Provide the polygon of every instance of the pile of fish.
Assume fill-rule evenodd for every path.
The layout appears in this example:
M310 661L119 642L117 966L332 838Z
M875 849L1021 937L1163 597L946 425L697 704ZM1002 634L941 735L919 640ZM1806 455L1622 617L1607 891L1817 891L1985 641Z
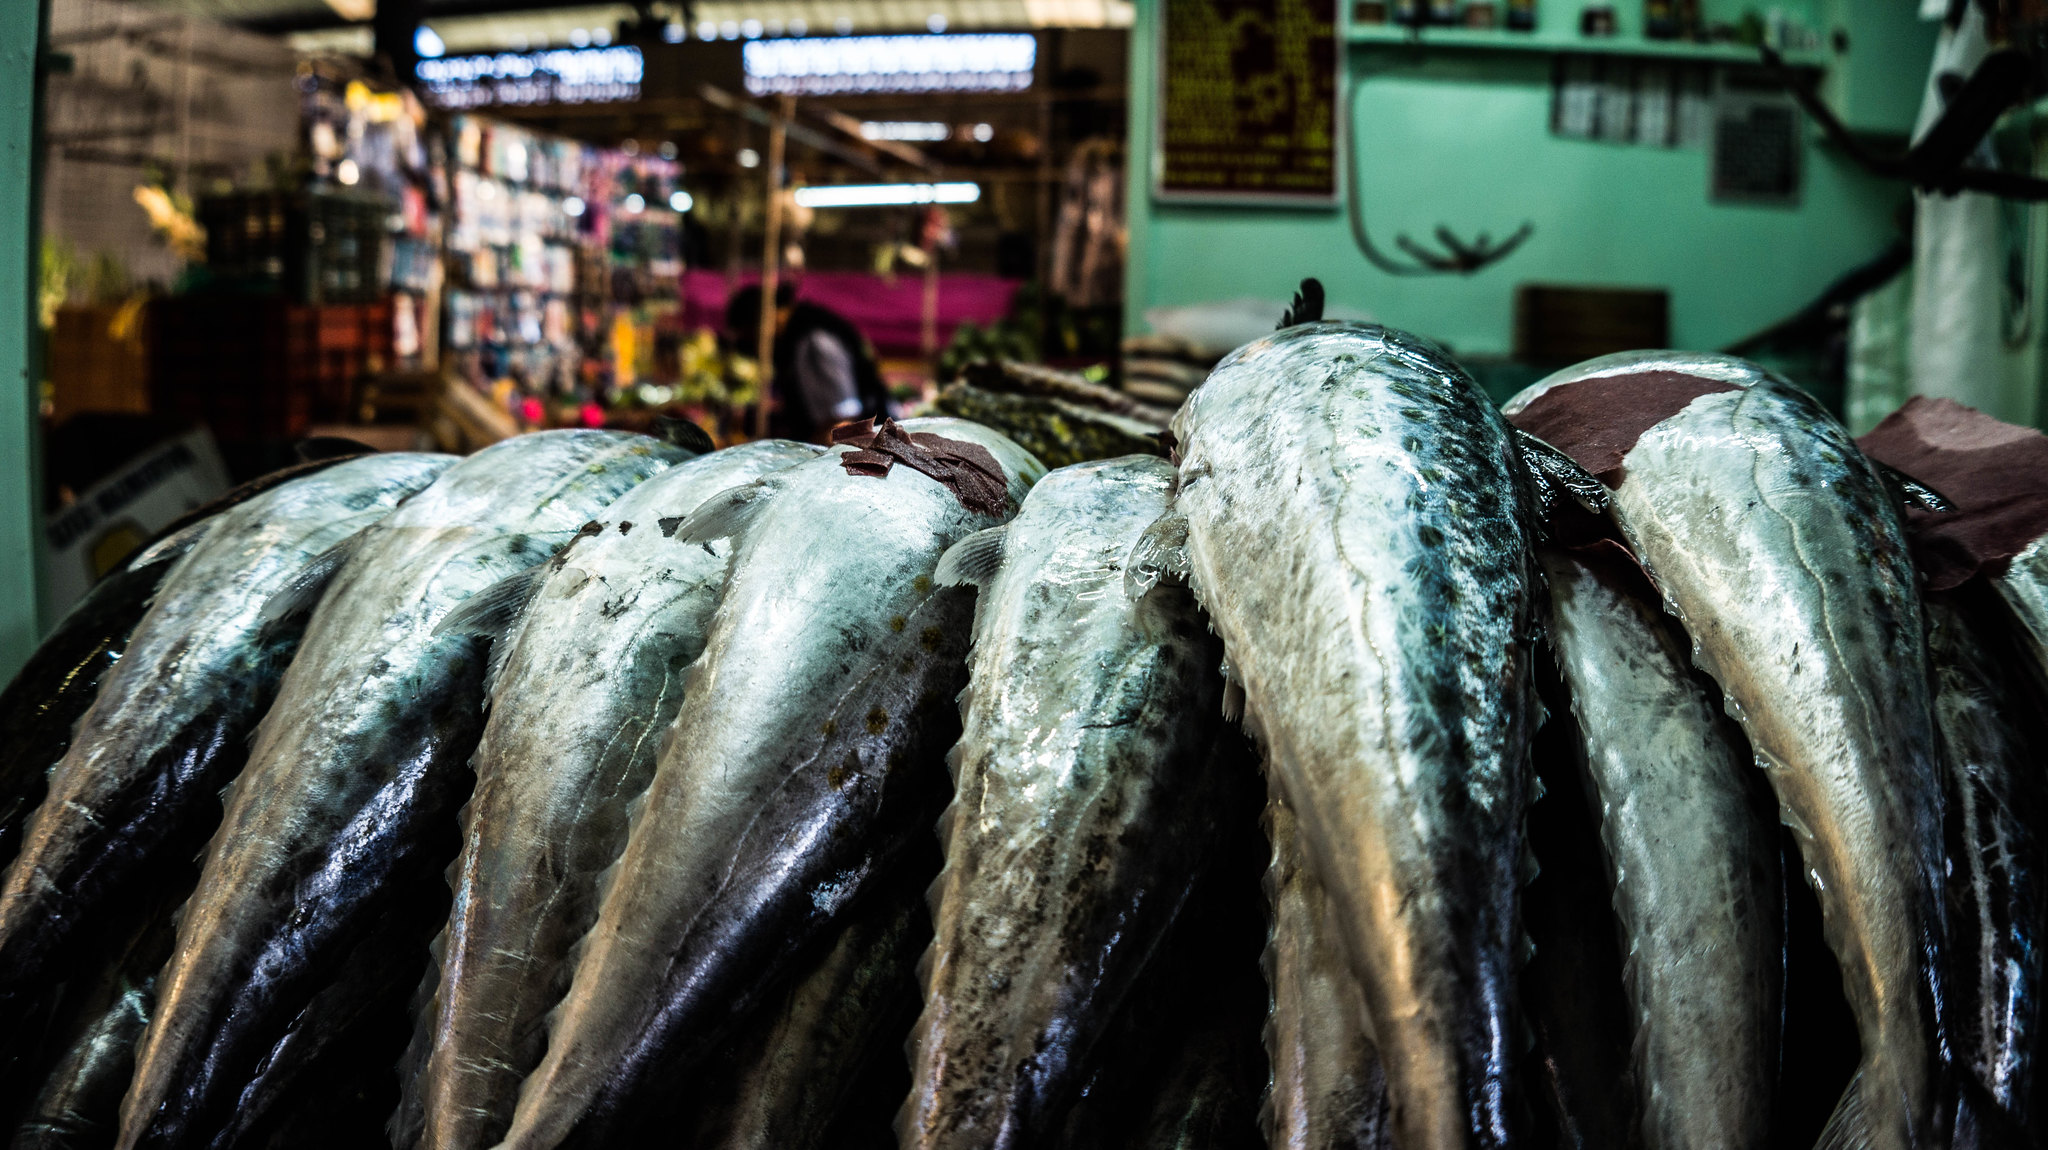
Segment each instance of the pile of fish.
M1605 357L1553 375L1499 409L1431 344L1373 325L1323 323L1302 303L1277 332L1229 355L1177 412L1152 453L1046 468L1002 432L947 416L839 428L831 447L767 440L726 449L606 431L543 431L466 457L374 453L321 461L241 492L152 545L85 600L0 699L0 1103L14 1147L777 1148L1864 1148L2027 1147L2039 1142L2048 706L2048 438L1948 404L1913 403L1859 444L1797 388L1739 359L1667 352Z

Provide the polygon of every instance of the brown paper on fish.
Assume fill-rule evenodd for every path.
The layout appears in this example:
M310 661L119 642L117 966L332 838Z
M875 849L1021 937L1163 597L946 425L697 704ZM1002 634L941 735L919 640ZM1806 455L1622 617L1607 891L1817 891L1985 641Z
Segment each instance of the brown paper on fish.
M1932 591L1957 587L1979 573L1995 576L2004 573L2009 560L2048 531L2048 437L2031 429L2008 424L1952 400L1915 397L1856 442L1872 458L1934 489L1956 506L1956 511L1936 513L1909 507L1905 513L1912 552Z
M858 448L839 457L842 465L849 475L885 477L899 461L947 488L967 510L985 514L1001 514L1009 505L1007 486L1001 466L990 451L981 445L924 432L906 433L897 422L885 417L878 424L870 419L833 428L830 442Z
M1530 401L1523 409L1509 417L1512 424L1560 450L1609 487L1618 488L1624 479L1622 461L1641 435L1703 395L1739 389L1735 385L1682 372L1657 370L1591 378L1553 387Z

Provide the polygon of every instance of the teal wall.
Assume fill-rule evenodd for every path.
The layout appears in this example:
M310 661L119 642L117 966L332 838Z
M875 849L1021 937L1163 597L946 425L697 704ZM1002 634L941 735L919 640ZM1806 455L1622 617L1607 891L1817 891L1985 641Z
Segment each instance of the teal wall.
M1344 211L1163 206L1150 199L1151 146L1155 130L1158 5L1142 2L1132 37L1128 327L1143 332L1145 308L1242 297L1285 299L1303 275L1321 277L1332 301L1445 342L1461 355L1502 356L1511 349L1513 289L1521 282L1667 288L1671 294L1673 343L1685 348L1714 348L1753 332L1803 306L1840 273L1876 254L1893 235L1904 188L1869 178L1813 141L1805 149L1801 202L1794 208L1709 203L1707 153L1564 139L1548 133L1552 56L1539 52L1354 45L1348 49L1356 95L1348 110L1357 186L1375 246L1392 253L1399 232L1424 240L1441 223L1465 238L1482 231L1501 238L1527 220L1536 225L1532 238L1506 260L1473 276L1393 277L1370 266L1354 245ZM1934 33L1915 19L1913 0L1819 0L1806 16L1825 9L1848 28L1851 58L1861 49L1875 63L1851 68L1830 50L1830 94L1851 99L1859 123L1903 130L1917 102ZM1579 3L1547 0L1540 13L1544 38L1570 34ZM1624 34L1640 4L1622 3ZM1728 5L1708 3L1709 16L1726 18Z
M34 0L8 0L0 5L0 681L8 680L27 657L38 637L36 578L37 507L35 458L38 387L31 369L34 326L34 206L33 183L37 62L41 14Z

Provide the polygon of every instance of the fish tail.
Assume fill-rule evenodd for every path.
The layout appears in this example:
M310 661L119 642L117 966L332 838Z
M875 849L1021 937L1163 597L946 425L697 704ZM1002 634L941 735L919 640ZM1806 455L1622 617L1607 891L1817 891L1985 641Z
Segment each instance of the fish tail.
M1866 1150L1883 1145L1875 1136L1863 1100L1866 1068L1860 1068L1852 1079L1816 1143L1815 1150Z

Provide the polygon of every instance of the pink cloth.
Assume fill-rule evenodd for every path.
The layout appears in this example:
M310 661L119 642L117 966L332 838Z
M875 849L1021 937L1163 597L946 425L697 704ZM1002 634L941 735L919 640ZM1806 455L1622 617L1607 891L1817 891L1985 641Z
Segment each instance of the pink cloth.
M836 311L860 329L883 356L914 356L921 353L923 281L919 274L887 278L864 272L810 271L790 278L798 297ZM939 348L944 348L961 322L971 321L984 327L1005 315L1021 281L972 272L940 273L936 325ZM721 331L729 292L760 281L758 273L745 275L729 286L723 272L711 269L689 269L682 278L683 323L689 328L708 327Z

